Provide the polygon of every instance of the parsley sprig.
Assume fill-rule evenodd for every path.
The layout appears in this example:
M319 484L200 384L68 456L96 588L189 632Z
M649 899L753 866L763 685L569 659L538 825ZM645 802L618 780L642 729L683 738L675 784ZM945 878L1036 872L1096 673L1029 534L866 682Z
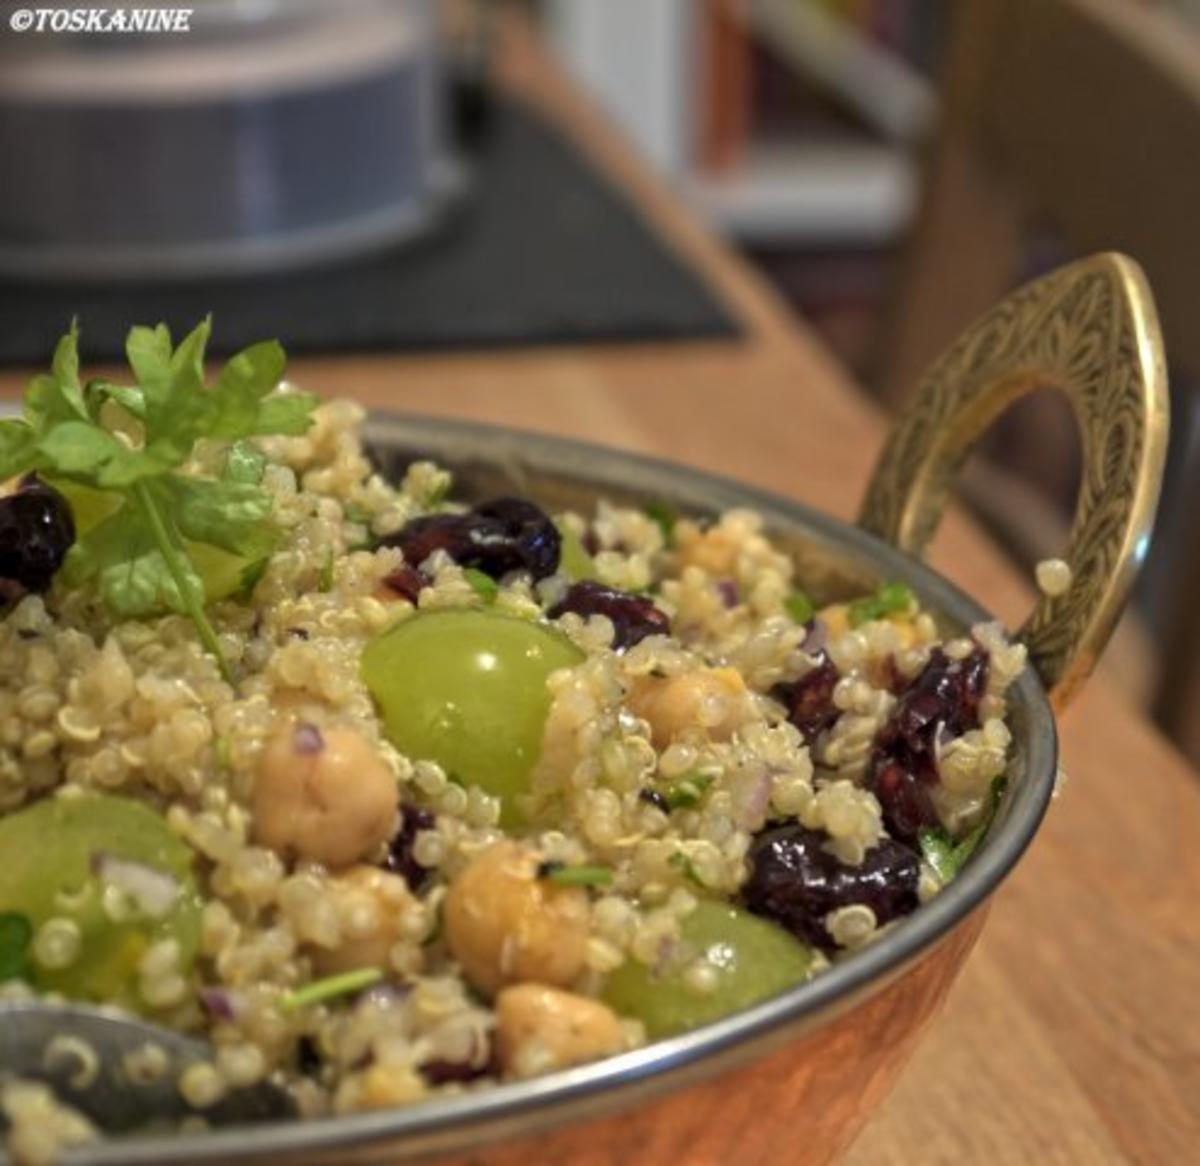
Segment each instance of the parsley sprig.
M49 372L35 376L26 389L22 418L0 421L0 481L33 470L50 480L76 483L112 495L114 506L104 519L81 535L69 553L63 568L71 584L93 581L106 605L119 617L139 618L170 609L188 616L227 680L231 674L204 609L205 583L188 554L189 544L205 544L251 560L265 558L274 544L269 494L260 486L264 457L247 439L258 436L302 434L309 428L315 397L302 393L276 393L287 358L276 340L255 344L228 360L211 389L204 387L204 355L212 324L205 319L174 348L166 325L132 327L125 342L128 362L137 382L132 386L79 379L78 334L75 326L58 342ZM179 472L201 438L231 442L223 473L218 479ZM116 428L113 413L122 414L129 424Z

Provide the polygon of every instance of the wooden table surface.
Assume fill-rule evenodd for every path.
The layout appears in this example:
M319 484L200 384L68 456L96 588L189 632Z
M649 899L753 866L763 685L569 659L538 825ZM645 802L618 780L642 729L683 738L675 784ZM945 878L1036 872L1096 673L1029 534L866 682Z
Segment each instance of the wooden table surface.
M983 940L907 1072L848 1156L853 1164L1185 1163L1200 1156L1200 779L1140 715L1126 706L1101 671L1062 722L1063 759L1070 779L1026 859L998 894ZM293 366L293 378L325 394L347 394L372 405L487 420L666 455L799 498L845 519L852 518L886 423L818 342L751 270L694 220L518 29L509 29L501 70L508 86L539 104L627 194L648 220L713 286L745 329L740 341L557 348L458 355L308 359ZM1016 622L1031 592L995 548L963 517L951 514L934 548L933 563L1002 617ZM15 392L22 378L0 378L0 390Z

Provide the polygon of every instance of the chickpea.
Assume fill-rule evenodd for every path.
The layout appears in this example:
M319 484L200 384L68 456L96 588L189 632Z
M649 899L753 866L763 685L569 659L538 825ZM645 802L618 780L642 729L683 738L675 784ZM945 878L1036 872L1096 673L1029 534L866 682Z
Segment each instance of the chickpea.
M528 1077L602 1058L622 1051L625 1041L619 1017L602 1002L539 984L527 983L504 988L496 998L495 1007L497 1019L496 1042L501 1065L508 1077Z
M696 566L715 577L730 577L736 575L739 544L729 530L719 525L702 531L686 529L680 540L678 559L681 567Z
M844 603L830 605L820 610L817 615L825 625L829 639L838 639L850 630L849 617L849 605Z
M329 887L341 927L341 940L335 949L314 949L313 962L319 975L328 975L370 967L388 967L391 949L403 937L406 918L420 908L403 878L373 866L359 865L330 880Z
M336 1112L352 1112L395 1108L421 1099L426 1093L426 1088L417 1069L409 1066L374 1063L358 1077L347 1078L339 1089L335 1102Z
M504 985L534 979L551 985L567 985L584 970L589 926L589 902L583 887L561 887L538 877L538 855L508 840L496 843L473 860L452 882L445 898L443 918L448 946L473 986L490 995Z
M291 722L280 728L268 742L261 757L252 803L254 837L258 843L282 853L291 853L338 869L367 856L390 837L397 823L398 793L395 778L367 740L353 729L337 727L324 730L305 722Z
M632 712L650 723L653 744L660 749L685 732L701 730L712 740L727 740L747 718L751 710L743 678L734 668L703 668L673 677L643 676L637 681L628 699L628 705Z

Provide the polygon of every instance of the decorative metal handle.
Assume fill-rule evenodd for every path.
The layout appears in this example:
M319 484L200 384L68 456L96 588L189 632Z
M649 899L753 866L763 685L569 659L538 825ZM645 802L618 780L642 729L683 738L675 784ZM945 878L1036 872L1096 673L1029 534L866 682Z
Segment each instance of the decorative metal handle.
M1070 400L1082 436L1083 474L1065 558L1073 571L1069 590L1057 597L1041 597L1019 634L1057 709L1063 709L1093 669L1124 606L1147 549L1160 487L1168 433L1169 409L1162 341L1152 297L1140 267L1126 256L1105 252L1065 267L1020 288L975 323L933 365L918 388L913 405L893 430L872 476L860 512L859 525L919 557L935 532L951 485L975 442L1006 408L1029 391L1049 386L1063 391Z

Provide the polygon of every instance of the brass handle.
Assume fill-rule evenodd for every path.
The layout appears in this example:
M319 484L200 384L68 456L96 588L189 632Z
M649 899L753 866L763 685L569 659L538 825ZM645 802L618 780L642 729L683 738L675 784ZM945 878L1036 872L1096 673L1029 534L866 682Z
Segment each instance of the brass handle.
M1018 633L1056 708L1062 709L1089 675L1117 621L1146 552L1159 493L1167 441L1169 409L1162 341L1152 297L1140 267L1126 256L1105 252L1065 267L1018 289L974 324L936 362L921 381L913 405L894 428L873 473L860 512L859 525L920 557L935 531L951 486L969 451L992 422L1014 401L1036 388L1055 387L1068 396L1082 436L1083 474L1065 558L1073 571L1069 590L1057 597L1042 596Z

